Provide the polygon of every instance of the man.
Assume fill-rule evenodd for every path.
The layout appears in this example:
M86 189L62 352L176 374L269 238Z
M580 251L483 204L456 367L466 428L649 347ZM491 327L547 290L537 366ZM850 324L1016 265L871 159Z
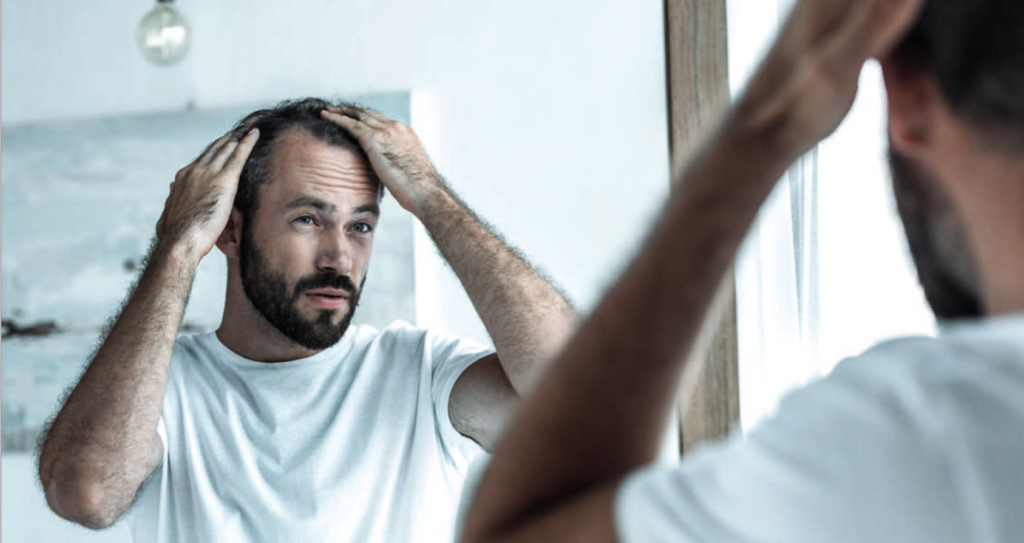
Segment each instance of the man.
M827 541L960 542L1018 542L1024 532L1024 191L1024 8L1017 0L801 0L747 89L696 159L682 172L682 190L674 196L643 249L543 377L498 446L470 509L462 541L477 542ZM897 200L927 298L940 319L958 318L938 337L890 341L840 365L830 377L784 399L775 417L750 433L701 450L677 467L648 467L690 348L716 288L757 211L788 164L834 130L852 105L862 64L871 57L881 60L889 102L888 120Z
M327 541L382 542L449 539L466 464L484 448L489 449L544 360L550 357L573 325L574 314L564 297L486 226L448 188L430 162L412 129L368 109L307 99L252 113L175 176L145 269L111 329L53 423L40 454L39 471L49 505L61 516L95 529L111 525L138 499L132 525L135 541ZM397 323L381 331L349 325L362 290L384 187L423 224L466 289L495 344L496 353L459 339ZM223 321L217 332L175 338L198 263L215 246L228 257L228 283Z

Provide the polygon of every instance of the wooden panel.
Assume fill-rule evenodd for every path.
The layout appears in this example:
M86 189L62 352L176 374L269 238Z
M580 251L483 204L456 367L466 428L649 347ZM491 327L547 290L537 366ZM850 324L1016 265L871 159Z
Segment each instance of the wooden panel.
M729 96L726 0L666 0L665 6L671 155L674 171L688 160L728 106ZM700 444L726 435L739 420L738 379L738 361L735 288L731 271L723 282L695 350L681 398L681 448L684 454Z

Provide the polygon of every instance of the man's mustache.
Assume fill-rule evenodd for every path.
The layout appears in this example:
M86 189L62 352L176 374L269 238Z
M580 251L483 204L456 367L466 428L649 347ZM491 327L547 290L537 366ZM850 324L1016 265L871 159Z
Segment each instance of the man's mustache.
M296 296L307 290L326 288L343 290L351 296L357 291L356 287L350 277L346 275L332 274L320 274L302 279L295 285L295 294Z

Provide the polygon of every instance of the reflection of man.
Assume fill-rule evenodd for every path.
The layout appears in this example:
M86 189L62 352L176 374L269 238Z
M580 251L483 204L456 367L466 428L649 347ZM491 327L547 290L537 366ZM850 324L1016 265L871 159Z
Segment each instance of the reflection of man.
M685 189L675 196L641 253L536 386L498 448L478 490L465 527L465 542L619 541L1019 542L1024 526L1024 202L1024 8L1017 0L801 0L757 74L722 126L683 175ZM700 451L679 466L640 468L651 461L685 360L712 295L758 209L788 164L835 129L852 104L862 64L872 56L882 60L889 102L889 128L898 203L927 297L940 319L960 318L937 339L904 339L887 342L840 366L830 377L784 399L776 416L750 433Z
M157 239L136 287L87 370L54 421L41 452L39 470L49 504L61 516L96 529L112 524L137 499L132 525L136 541L441 541L450 538L452 518L467 463L484 448L489 448L543 361L558 347L575 319L567 300L478 219L441 181L412 130L371 110L308 99L253 113L178 173L157 226ZM366 277L384 187L422 222L463 284L496 345L496 353L459 339L396 323L382 330L349 325ZM228 258L228 284L223 321L217 332L175 338L197 265L215 244Z

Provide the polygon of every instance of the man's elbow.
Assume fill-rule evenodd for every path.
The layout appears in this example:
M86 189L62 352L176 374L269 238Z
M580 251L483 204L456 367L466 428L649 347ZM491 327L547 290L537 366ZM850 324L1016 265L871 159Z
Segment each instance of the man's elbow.
M78 475L51 477L42 481L47 504L54 513L67 520L94 530L101 530L114 524L120 516L120 511L111 506L111 501L106 495L100 483Z

